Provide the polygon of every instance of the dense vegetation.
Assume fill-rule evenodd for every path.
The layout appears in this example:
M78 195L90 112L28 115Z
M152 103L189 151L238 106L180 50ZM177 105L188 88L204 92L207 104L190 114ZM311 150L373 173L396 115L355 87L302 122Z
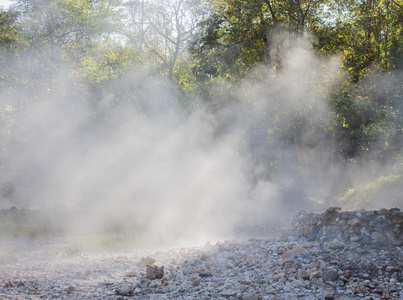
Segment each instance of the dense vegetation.
M375 178L401 172L403 153L403 0L250 0L246 1L190 0L14 0L12 7L0 11L0 118L1 130L0 169L2 173L2 197L12 192L12 187L6 187L10 178L18 179L18 171L10 160L21 142L17 133L31 130L23 125L33 105L55 99L74 99L73 106L89 108L94 122L103 126L118 126L119 118L108 112L122 102L140 111L154 108L147 107L148 92L141 86L148 80L171 87L170 100L189 113L199 109L217 116L220 123L216 134L223 136L235 118L247 133L241 136L244 151L261 171L255 175L271 180L298 167L309 167L316 175L332 172L338 187L348 188L351 183L346 177L351 165L368 166L367 172ZM238 104L243 112L253 109L246 104L259 99L264 102L267 97L279 99L250 116L253 120L248 120L248 114L229 115L227 108ZM317 58L302 57L290 63L299 53L286 51L296 45L311 49ZM290 90L290 81L299 82L297 90ZM301 173L299 181L313 179ZM303 65L290 70L289 64ZM291 156L285 149L293 149Z

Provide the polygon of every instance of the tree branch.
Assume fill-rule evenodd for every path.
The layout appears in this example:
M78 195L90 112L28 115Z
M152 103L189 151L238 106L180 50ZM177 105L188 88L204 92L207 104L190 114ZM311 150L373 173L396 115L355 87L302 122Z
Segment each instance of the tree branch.
M273 21L275 22L277 21L276 16L269 0L264 0L264 1L267 5L272 16Z
M392 0L390 1L400 8L403 9L403 6L397 3L396 1Z

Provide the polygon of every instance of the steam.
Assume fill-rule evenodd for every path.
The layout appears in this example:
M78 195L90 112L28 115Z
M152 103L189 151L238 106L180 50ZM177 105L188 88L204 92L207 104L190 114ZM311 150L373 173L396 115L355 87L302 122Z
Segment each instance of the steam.
M134 228L155 240L225 234L240 226L262 226L288 223L290 216L299 209L314 209L330 204L335 182L335 171L328 168L332 153L322 150L333 141L327 132L318 130L329 117L327 101L329 87L338 84L338 58L323 59L315 56L311 43L305 39L296 40L279 35L277 42L281 52L271 54L281 61L281 69L275 70L260 66L230 94L219 111L211 112L203 106L188 113L175 99L175 90L163 79L155 76L145 80L145 70L132 71L124 80L130 86L136 86L136 97L125 94L119 99L110 98L105 88L102 100L94 104L82 95L70 91L72 97L50 93L48 99L19 106L19 101L1 96L3 107L12 110L14 125L8 138L4 170L11 185L8 194L2 196L13 203L47 211L71 231L95 231L114 227ZM277 173L276 161L286 162ZM58 80L67 77L62 71ZM284 138L284 132L289 132L288 140Z

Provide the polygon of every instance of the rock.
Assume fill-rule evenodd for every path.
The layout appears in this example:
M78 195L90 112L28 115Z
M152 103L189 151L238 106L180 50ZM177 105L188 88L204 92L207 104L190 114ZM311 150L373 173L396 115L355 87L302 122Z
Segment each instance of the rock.
M144 288L140 291L144 294L150 294L154 293L154 290L151 288Z
M305 253L308 251L305 248L301 247L295 247L281 255L282 258L286 260L290 260L294 258L296 256L303 253Z
M191 281L191 285L194 286L199 286L200 285L200 281L198 281L198 280L193 278Z
M361 238L357 236L354 236L350 238L351 243L352 242L356 242L360 241Z
M115 290L116 294L123 296L132 296L136 287L132 284L128 283L123 283L116 287Z
M286 248L284 246L280 246L279 248L278 246L276 251L278 255L281 255L285 253L286 252Z
M125 276L128 277L135 277L139 275L139 272L137 271L131 271L127 272Z
M98 288L102 288L107 287L113 285L113 282L99 282L97 285Z
M262 298L257 294L245 294L242 296L242 300L259 300Z
M324 298L326 300L334 300L335 298L335 296L333 292L329 293L327 293Z
M377 244L386 244L387 240L385 236L385 235L380 232L374 232L371 236L372 241Z
M321 277L321 272L319 271L315 272L313 272L310 276L311 281L313 279L317 279Z
M347 270L343 272L343 276L348 279L348 278L352 277L353 273L351 270Z
M364 294L366 291L366 287L362 284L358 283L354 285L354 293L357 294Z
M309 280L311 275L310 273L306 271L303 271L299 273L298 276L300 278L304 280Z
M70 285L67 289L66 287L66 292L70 294L70 293L74 293L76 290L76 288L75 287Z
M214 275L210 272L201 272L200 271L199 276L203 278L204 277L211 277Z
M347 222L347 225L350 226L355 226L353 227L361 225L361 223L359 219L357 218L355 218Z
M168 293L173 291L177 289L176 285L170 284L168 285L167 285L162 288L162 292L164 293Z
M273 295L277 294L277 290L275 288L268 286L270 287L265 288L265 294Z
M346 246L344 244L339 241L339 240L336 239L334 240L330 243L329 244L329 248L332 249L342 249Z
M164 275L164 266L159 267L157 266L147 266L146 271L146 277L151 280L158 279L162 278Z
M236 292L232 289L224 289L221 293L220 295L223 297L230 298L228 297L232 297L236 295Z
M331 268L327 268L327 269L322 270L321 275L320 273L321 278L325 281L335 281L338 277L338 273L335 269Z

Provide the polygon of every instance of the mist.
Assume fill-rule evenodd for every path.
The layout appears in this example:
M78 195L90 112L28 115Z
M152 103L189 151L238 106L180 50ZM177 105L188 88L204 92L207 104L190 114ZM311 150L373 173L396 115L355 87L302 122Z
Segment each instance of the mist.
M300 209L321 210L328 206L339 204L335 197L342 181L350 177L345 174L346 168L336 164L332 147L337 137L321 129L327 121L331 127L330 109L328 105L329 91L341 83L339 57L322 58L316 55L310 39L295 39L280 33L277 38L279 53L273 53L281 62L281 68L275 69L258 65L238 87L231 87L231 95L216 95L222 102L220 109L212 111L201 99L181 99L173 85L144 66L136 66L121 79L122 96L118 99L109 96L107 87L101 91L101 100L89 99L78 91L70 80L69 69L58 70L54 81L70 93L50 92L41 100L32 100L22 104L17 91L3 93L0 97L4 114L2 136L4 145L1 205L5 208L14 205L42 211L47 218L70 233L135 230L136 233L156 242L227 235L242 227L253 226L275 226L288 224L293 214ZM185 101L196 103L190 110ZM25 97L38 92L27 90ZM123 90L123 86L136 88Z

